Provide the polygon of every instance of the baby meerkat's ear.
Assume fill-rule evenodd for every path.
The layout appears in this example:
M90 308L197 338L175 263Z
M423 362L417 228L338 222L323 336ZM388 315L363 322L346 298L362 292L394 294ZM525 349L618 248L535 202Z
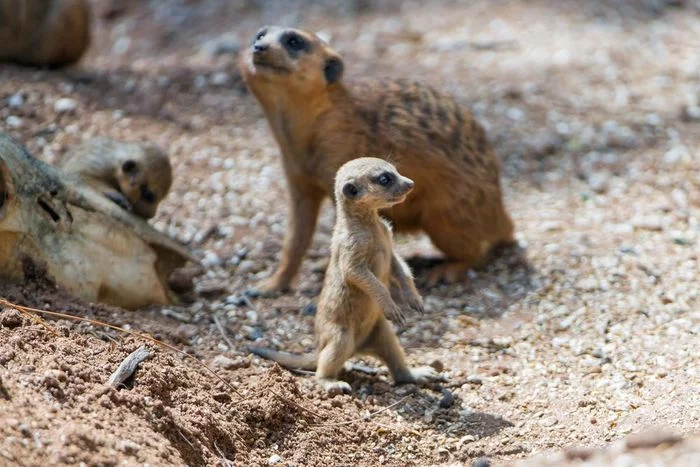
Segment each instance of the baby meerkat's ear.
M343 75L344 67L343 61L338 57L332 57L327 59L324 66L324 75L328 84L333 84L339 81Z
M342 191L345 197L349 199L353 199L357 197L359 193L359 188L358 190L357 186L352 183L346 183L343 187Z

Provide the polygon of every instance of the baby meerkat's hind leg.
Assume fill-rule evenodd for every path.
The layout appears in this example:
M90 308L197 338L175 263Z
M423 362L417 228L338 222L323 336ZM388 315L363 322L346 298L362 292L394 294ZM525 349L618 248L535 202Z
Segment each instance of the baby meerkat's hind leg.
M355 351L355 346L354 339L349 329L343 329L334 333L330 339L326 339L318 355L316 377L320 385L328 392L332 394L346 393L347 394L352 391L351 386L346 382L338 380L338 374L343 368L346 361L354 355Z
M383 361L389 369L396 384L403 384L410 383L423 384L435 381L440 381L445 379L433 368L428 366L412 369L407 366L404 352L390 324L386 319L382 318L377 323L375 328L362 351L370 353L375 355Z

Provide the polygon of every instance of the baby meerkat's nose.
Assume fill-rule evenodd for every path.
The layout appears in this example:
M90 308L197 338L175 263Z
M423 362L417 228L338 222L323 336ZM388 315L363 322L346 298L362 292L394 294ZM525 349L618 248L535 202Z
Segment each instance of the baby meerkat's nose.
M404 183L408 190L414 189L413 188L415 184L411 179L404 177Z
M265 51L269 48L269 45L268 44L264 44L258 43L256 42L253 47L254 54L255 53L261 53Z

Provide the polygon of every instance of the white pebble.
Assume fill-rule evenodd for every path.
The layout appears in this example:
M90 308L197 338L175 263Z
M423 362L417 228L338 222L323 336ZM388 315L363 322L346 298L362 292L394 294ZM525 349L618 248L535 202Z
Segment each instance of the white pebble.
M56 100L54 104L54 110L58 113L70 113L74 112L77 108L77 104L75 100L68 98L61 98Z
M23 126L23 121L20 117L14 116L8 116L6 120L6 123L8 127L13 128L19 128Z
M17 108L21 107L24 103L24 97L19 93L12 95L8 100L8 106L11 108Z
M275 454L271 456L268 461L268 465L275 465L281 462L282 460L281 456Z

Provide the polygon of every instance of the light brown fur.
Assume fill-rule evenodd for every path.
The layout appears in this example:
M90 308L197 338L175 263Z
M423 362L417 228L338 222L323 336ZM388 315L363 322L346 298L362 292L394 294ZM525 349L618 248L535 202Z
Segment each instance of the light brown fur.
M285 290L295 275L312 238L321 202L325 196L333 196L333 178L340 165L361 155L388 154L400 172L415 180L417 187L405 203L381 212L392 221L397 231L425 231L448 258L448 263L432 273L431 284L442 278L452 281L469 268L481 263L494 246L513 242L513 224L503 204L499 175L500 164L488 142L484 131L468 110L459 106L453 99L427 86L405 80L366 79L346 84L342 81L343 63L339 55L315 35L305 31L267 26L259 32L252 47L242 60L241 69L247 84L262 106L281 151L290 194L289 225L279 267L271 277L256 287L261 293L270 293ZM303 50L293 50L301 39ZM291 46L290 37L297 37Z
M149 219L155 215L158 205L167 194L172 184L172 169L167 154L161 149L151 144L118 141L103 137L97 137L68 151L61 161L60 167L64 172L76 174L95 189L103 193L110 199L124 208L145 219Z
M329 391L350 392L350 385L337 380L338 374L347 360L355 354L368 354L380 358L388 367L396 383L421 383L440 378L432 367L423 367L411 370L406 364L403 350L386 316L402 319L402 306L415 311L423 311L422 299L416 291L410 271L405 263L393 249L391 229L380 217L378 211L401 203L413 188L413 182L399 174L390 163L375 158L359 158L343 165L338 172L335 187L337 217L331 244L331 256L319 302L315 325L317 354L301 356L259 348L249 348L252 352L291 368L316 369L316 376L320 384ZM382 185L379 178L388 174L392 179L391 185Z
M0 60L13 61L24 64L42 66L60 66L72 64L81 58L90 45L90 10L86 0L0 0Z

